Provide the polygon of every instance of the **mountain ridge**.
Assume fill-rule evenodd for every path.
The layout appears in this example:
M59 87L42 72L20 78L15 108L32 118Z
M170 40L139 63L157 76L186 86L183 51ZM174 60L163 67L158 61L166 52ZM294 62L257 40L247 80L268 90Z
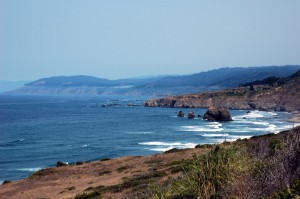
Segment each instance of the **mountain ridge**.
M173 95L206 91L211 91L234 87L247 82L265 78L271 75L281 77L289 75L300 69L300 65L288 65L284 66L249 67L223 68L215 69L190 75L166 76L162 76L146 78L141 79L137 78L122 79L112 80L90 76L79 75L73 76L60 76L44 78L31 82L20 88L9 92L9 94L78 94L109 95L136 95L159 96Z

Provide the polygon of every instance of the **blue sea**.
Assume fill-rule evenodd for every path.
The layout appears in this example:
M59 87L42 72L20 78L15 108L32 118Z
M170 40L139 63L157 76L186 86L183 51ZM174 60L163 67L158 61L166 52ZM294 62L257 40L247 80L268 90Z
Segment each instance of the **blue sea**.
M284 112L273 112L253 111L247 114L245 110L231 110L234 121L230 122L212 122L204 121L201 117L193 119L176 117L178 111L183 110L186 116L189 111L194 111L196 115L203 115L207 109L200 108L188 109L166 108L154 108L139 106L127 106L128 103L143 105L146 97L90 96L37 96L15 95L0 95L0 181L21 179L29 176L34 172L47 167L55 166L57 161L72 163L79 161L98 160L104 158L113 158L132 155L149 155L163 152L172 148L193 148L196 144L219 143L225 140L232 141L240 138L242 139L261 134L274 133L290 128L294 125L285 121L291 114ZM120 106L100 107L106 104L120 104Z

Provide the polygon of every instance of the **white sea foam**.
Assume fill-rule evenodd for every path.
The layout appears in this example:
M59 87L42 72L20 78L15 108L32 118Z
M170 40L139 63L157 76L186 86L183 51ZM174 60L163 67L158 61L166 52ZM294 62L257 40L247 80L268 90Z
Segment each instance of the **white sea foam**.
M169 150L173 148L181 148L179 149L186 148L193 148L197 145L194 143L188 143L172 142L169 143L165 142L158 142L154 141L152 142L147 142L139 143L140 145L153 146L161 146L159 147L151 148L147 148L147 149L155 151L165 151Z
M257 121L255 121L251 123L258 125L263 125L267 126L271 124L267 122Z
M234 133L247 133L252 131L246 127L245 127L241 129L226 129L227 132Z
M237 139L232 139L226 138L226 140L224 139L213 139L208 143L210 144L221 143L225 141L230 142L234 141Z
M227 137L230 139L248 139L252 137L252 136L247 135L249 136L237 135L231 135Z
M88 147L88 145L86 144L81 147L83 148Z
M142 131L140 132L126 132L129 134L152 134L156 132L148 131Z
M244 115L238 116L233 117L233 121L234 120L250 119L261 118L266 117L261 113L263 112L257 111L256 112L252 112Z
M40 170L44 168L38 167L34 167L36 168L22 168L16 169L14 170L22 171L31 172L35 172Z
M279 132L279 130L276 126L275 124L270 124L265 128L257 128L253 127L255 128L246 127L245 130L247 130L249 132L258 131L262 131L266 132L275 133ZM238 132L243 132L241 131L235 131Z
M191 126L181 126L180 130L182 131L193 132L219 132L224 130L224 129L217 126L213 127L207 127Z
M223 125L222 124L217 122L213 122L209 124L204 125L206 126L214 128L219 128Z
M167 151L171 149L172 149L172 147L169 147L165 148L154 148L148 149L154 151L158 151L162 152Z
M223 133L225 134L202 134L202 136L207 137L220 137L229 136L229 134L227 133Z

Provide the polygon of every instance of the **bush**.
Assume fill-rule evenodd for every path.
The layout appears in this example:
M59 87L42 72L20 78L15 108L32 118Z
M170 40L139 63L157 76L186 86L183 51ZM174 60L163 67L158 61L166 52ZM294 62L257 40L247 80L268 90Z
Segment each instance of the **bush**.
M242 174L246 170L248 169L248 162L249 160L245 154L244 151L239 148L229 148L227 149L218 146L201 156L196 157L193 161L187 162L184 169L185 175L178 179L171 185L169 189L162 191L164 188L156 189L155 198L195 198L199 197L204 198L222 198L223 191L226 184L232 181ZM158 197L159 195L165 197ZM163 196L166 195L167 197Z

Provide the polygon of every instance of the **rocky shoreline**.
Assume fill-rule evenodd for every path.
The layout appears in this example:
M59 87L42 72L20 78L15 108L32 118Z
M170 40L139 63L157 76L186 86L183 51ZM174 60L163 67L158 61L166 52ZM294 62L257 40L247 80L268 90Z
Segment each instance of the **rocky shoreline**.
M221 91L200 93L196 94L191 94L176 96L172 96L161 98L149 100L144 103L144 106L149 107L158 107L181 108L207 108L213 106L225 107L229 109L252 110L263 110L286 111L290 112L295 111L300 111L300 78L296 78L288 82L283 85L279 86L258 85L253 88L247 87L243 87L223 90Z
M293 112L291 116L287 121L290 122L296 123L300 123L300 112L296 111L298 112Z

